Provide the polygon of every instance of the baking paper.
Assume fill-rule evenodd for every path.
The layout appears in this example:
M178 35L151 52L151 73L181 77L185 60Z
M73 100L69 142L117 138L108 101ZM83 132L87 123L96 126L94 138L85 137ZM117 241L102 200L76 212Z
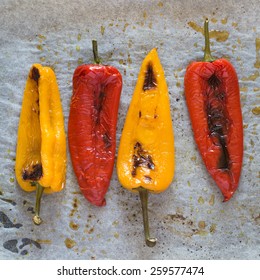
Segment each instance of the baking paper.
M260 188L259 151L260 41L260 1L221 1L182 1L139 1L61 0L29 1L1 0L0 7L0 144L1 157L0 166L0 259L194 259L260 259ZM106 198L107 206L99 208L91 205L83 196L79 190L68 153L67 176L66 187L62 192L43 196L41 208L43 223L37 227L32 221L36 193L25 193L16 183L14 171L17 130L25 83L31 64L38 63L52 67L56 74L62 101L66 132L72 91L72 78L75 68L80 64L93 62L91 39L97 39L102 63L116 66L123 76L123 89L120 103L117 132L117 147L142 60L151 49L156 47L164 69L170 96L172 117L175 136L175 150L176 168L174 180L167 190L161 194L149 196L150 234L158 239L156 246L152 248L145 246L141 206L138 195L128 192L119 185L115 168ZM202 32L203 22L207 16L210 22L212 55L216 58L225 57L233 64L237 71L239 79L244 127L244 159L239 188L231 200L223 204L220 191L207 172L194 141L184 95L183 80L186 68L191 61L203 59L204 38Z

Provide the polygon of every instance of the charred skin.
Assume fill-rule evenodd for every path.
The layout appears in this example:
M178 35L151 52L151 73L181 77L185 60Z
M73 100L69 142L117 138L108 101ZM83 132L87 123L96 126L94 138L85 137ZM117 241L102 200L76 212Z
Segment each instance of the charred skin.
M43 66L39 64L33 64L29 72L24 91L19 123L18 129L15 166L15 172L17 181L20 187L27 192L36 191L35 212L33 220L36 225L41 224L40 211L41 198L43 193L48 193L59 192L64 188L66 179L66 139L62 107L58 85L54 72L51 68Z
M194 135L194 137L206 167L220 189L224 197L224 201L228 200L232 197L238 186L242 166L243 152L243 130L238 81L235 70L231 64L225 59L219 59L212 62L193 62L187 69L184 82L186 99Z
M218 78L215 73L208 79L208 87L206 87L204 95L205 110L207 114L207 120L208 124L209 134L213 142L221 148L221 151L217 165L218 168L224 170L229 170L231 166L229 155L226 142L229 129L230 121L227 110L226 105L226 93L224 87L223 89L223 84L219 78Z
M117 171L119 180L123 187L137 193L140 187L154 193L159 193L167 189L173 179L175 166L174 157L174 137L171 118L169 97L167 85L164 74L164 71L160 62L156 49L153 49L146 57L141 66L137 82L129 108L127 113L118 151L117 166Z
M69 146L73 167L81 190L85 197L93 204L99 206L105 205L105 195L108 189L113 170L116 142L116 132L117 116L122 84L122 78L120 73L114 68L109 66L95 65L82 65L75 70L73 78L73 95L71 101L68 129L68 134Z
M156 49L154 48L148 54L143 61L140 70L136 85L126 117L124 127L121 136L117 160L117 170L118 178L122 186L127 189L134 192L138 192L141 200L143 219L145 239L147 246L152 247L156 245L156 238L151 237L149 230L148 207L148 195L150 192L155 193L160 193L167 189L173 180L175 167L174 154L174 137L170 109L170 103L167 85L162 66Z

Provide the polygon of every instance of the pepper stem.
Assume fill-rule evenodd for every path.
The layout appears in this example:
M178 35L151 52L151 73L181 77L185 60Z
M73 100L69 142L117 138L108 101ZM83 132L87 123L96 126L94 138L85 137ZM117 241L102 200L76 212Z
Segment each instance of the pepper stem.
M98 54L98 49L97 40L92 40L92 46L94 58L94 60L96 64L100 64L101 62L101 61Z
M209 21L207 17L204 23L204 30L205 42L204 57L204 61L207 62L213 62L214 60L214 59L211 54L210 47L209 29Z
M148 190L141 187L139 188L138 189L139 193L142 207L143 219L144 229L146 245L150 247L151 247L155 246L157 239L155 238L151 238L150 236L149 229L148 210Z
M35 183L36 187L36 195L35 210L35 214L33 218L33 222L37 225L40 225L42 223L42 219L40 217L40 208L41 198L43 193L44 187L43 187L38 183L37 182Z

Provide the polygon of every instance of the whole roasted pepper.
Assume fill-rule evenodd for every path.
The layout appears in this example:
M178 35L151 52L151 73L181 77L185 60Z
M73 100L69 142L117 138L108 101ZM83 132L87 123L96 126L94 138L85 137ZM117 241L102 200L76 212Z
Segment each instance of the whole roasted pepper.
M174 136L171 118L169 96L163 68L160 62L156 49L154 47L143 61L130 105L127 114L119 146L117 164L117 171L119 180L123 187L134 192L139 192L142 204L145 235L147 246L154 246L157 240L150 237L149 232L147 204L148 196L148 192L159 193L165 190L173 180L175 164L174 159Z
M194 62L189 65L186 72L184 81L186 101L190 116L194 137L203 160L209 173L213 178L220 189L224 197L224 201L228 201L232 197L238 186L242 166L243 150L243 127L241 110L239 85L236 71L229 61L222 59L215 59L211 56L209 39L208 20L206 20L204 25L205 39L205 53L203 62Z
M103 206L106 204L105 195L108 189L113 170L116 145L116 131L118 110L122 86L122 77L118 70L114 67L100 64L97 49L97 43L93 39L93 46L94 56L96 64L82 65L76 68L73 77L73 94L71 99L70 110L68 125L68 136L70 152L73 168L77 178L80 189L87 200L97 206Z
M58 192L62 190L65 184L66 170L66 137L64 127L64 122L62 108L58 86L56 80L55 74L51 68L43 66L39 64L34 64L31 68L29 73L24 92L19 124L18 131L16 157L15 170L17 182L23 190L30 192L36 190L36 196L35 215L33 219L36 225L41 223L40 212L40 202L43 192L48 193Z

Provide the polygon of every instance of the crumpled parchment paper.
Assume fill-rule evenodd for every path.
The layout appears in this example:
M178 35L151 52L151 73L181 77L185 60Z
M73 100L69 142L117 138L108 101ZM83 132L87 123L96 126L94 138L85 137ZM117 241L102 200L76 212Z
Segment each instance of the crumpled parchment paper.
M2 0L0 4L0 62L0 152L0 259L260 259L260 186L259 154L260 38L260 10L259 1L204 1L162 1L138 1L134 0L104 1L63 0L29 1ZM43 225L35 226L32 222L32 213L34 208L35 194L22 191L15 181L14 168L17 130L24 88L29 69L34 62L53 67L57 77L62 100L66 129L72 88L72 77L74 69L80 64L93 62L91 42L94 38L98 40L99 52L104 64L114 65L122 74L124 83L119 111L117 139L118 143L141 63L145 56L153 47L157 47L161 62L164 68L170 94L172 119L175 133L176 169L174 181L165 192L158 195L149 195L150 232L159 240L155 248L145 246L140 201L138 196L120 187L115 169L109 190L106 197L107 205L101 209L89 204L79 190L68 153L67 180L66 188L62 192L43 196L41 211ZM203 56L204 37L201 32L205 17L210 19L211 47L214 57L227 57L236 69L239 77L244 124L244 164L239 187L233 198L227 203L222 203L221 193L204 167L193 138L184 96L183 79L187 65L194 60L201 60Z

